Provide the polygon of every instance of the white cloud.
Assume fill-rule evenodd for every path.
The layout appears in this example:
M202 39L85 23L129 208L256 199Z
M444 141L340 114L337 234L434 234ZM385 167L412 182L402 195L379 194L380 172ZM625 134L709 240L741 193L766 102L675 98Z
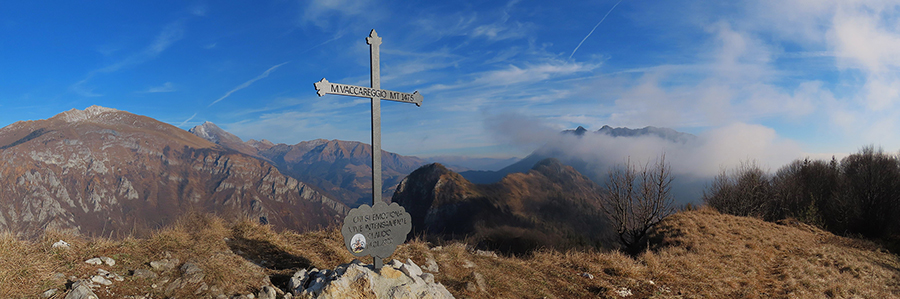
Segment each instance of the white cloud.
M148 46L141 51L128 56L116 62L92 71L87 74L85 78L70 86L70 90L85 97L95 97L103 95L94 92L94 88L85 86L92 79L99 74L115 72L127 67L143 63L151 59L155 58L177 41L183 38L184 32L182 21L176 21L166 25L163 29Z
M531 83L546 80L552 77L565 76L580 73L588 72L596 69L599 65L586 64L580 63L564 63L557 61L550 61L539 64L531 65L527 65L522 68L514 65L510 65L504 69L488 71L475 80L479 84L495 86L505 86L523 83Z
M494 23L480 25L474 28L470 34L474 37L483 37L489 40L496 41L510 39L516 39L526 37L530 30L532 30L533 25L529 23L515 22L508 22L508 16Z
M699 134L696 139L683 143L675 142L654 136L628 137L612 137L607 135L589 133L579 137L569 134L559 134L559 130L538 118L517 114L493 115L486 119L486 126L496 138L523 148L535 148L542 145L563 154L563 158L576 157L588 163L588 166L605 167L622 163L628 157L639 163L651 161L664 153L676 174L699 178L712 178L722 167L731 168L743 161L756 160L766 166L775 169L805 155L797 143L779 136L774 129L759 125L742 123L733 123ZM598 128L588 128L592 132Z
M894 8L884 7L880 5L839 6L833 18L832 27L828 34L831 43L839 57L840 66L863 69L871 73L880 73L894 69L900 65L900 55L897 55L896 49L900 48L900 22L895 15L893 18L883 16L891 10L900 10L900 4L895 4Z
M882 3L873 2L854 5L839 5L834 17L832 26L828 33L829 46L833 49L837 57L838 67L862 72L865 77L865 82L860 95L867 109L874 111L888 109L897 109L896 105L900 98L900 76L897 75L900 70L900 55L896 52L900 47L900 19L896 15L890 16L891 12L900 12L900 4L886 5Z
M176 91L176 90L171 82L165 82L162 86L151 87L146 90L142 91L144 93L157 93L172 92Z
M341 20L338 24L354 19L361 20L366 20L365 24L380 18L381 13L374 1L366 0L312 0L306 1L308 4L304 9L300 19L302 23L311 23L323 29L329 29L332 25L331 18L337 18Z

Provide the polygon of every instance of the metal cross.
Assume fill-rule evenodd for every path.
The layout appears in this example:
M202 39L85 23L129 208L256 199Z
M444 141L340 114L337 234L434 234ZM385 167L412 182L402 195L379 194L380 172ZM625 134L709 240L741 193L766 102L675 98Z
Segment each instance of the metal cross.
M382 202L381 152L381 129L380 100L387 100L410 103L420 106L424 97L416 91L412 94L380 89L380 57L379 48L382 40L373 28L366 40L370 47L370 69L371 88L329 82L325 78L314 84L320 98L326 94L331 94L360 97L367 97L371 99L372 172L373 198L372 202L373 206L378 202ZM375 257L375 269L379 269L382 261Z

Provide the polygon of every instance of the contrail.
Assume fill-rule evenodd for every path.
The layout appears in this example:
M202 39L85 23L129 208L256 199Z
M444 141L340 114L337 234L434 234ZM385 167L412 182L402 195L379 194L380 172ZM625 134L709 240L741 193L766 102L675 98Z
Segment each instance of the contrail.
M575 53L589 36L595 31L598 27L607 17L623 0L619 0L593 28L576 47L570 55L568 59L571 60L571 59Z
M267 70L260 75L234 88L218 99L207 106L210 107L226 98L236 91L240 90L249 86L255 82L261 79L265 78L273 71L279 67L283 65L289 63L286 62L279 64L272 67Z
M194 113L191 117L187 119L177 126L179 127L183 126L188 122L197 116L198 113Z

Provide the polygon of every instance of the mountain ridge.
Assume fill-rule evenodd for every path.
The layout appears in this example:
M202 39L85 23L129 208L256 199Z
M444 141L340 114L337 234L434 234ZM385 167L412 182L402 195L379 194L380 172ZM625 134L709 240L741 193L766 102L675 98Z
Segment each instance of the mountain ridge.
M392 200L405 207L412 217L414 234L437 240L467 240L480 249L494 250L509 254L528 254L538 248L544 247L561 249L574 248L594 248L611 245L610 227L601 209L600 187L572 168L553 158L540 161L528 173L512 173L496 183L484 185L475 184L438 163L429 164L418 169L405 178L398 186Z
M228 148L272 162L280 171L298 179L310 182L332 195L347 206L355 207L361 204L371 204L372 193L371 180L371 146L361 142L351 141L319 139L304 141L291 145L281 143L275 144L267 140L257 141L252 139L245 142L210 122L206 122L188 130L195 135ZM417 157L404 156L382 150L382 172L383 184L382 197L387 201L392 195L396 186L400 180L419 166L429 163Z
M151 118L110 108L92 106L82 110L72 109L43 120L17 122L0 129L0 183L0 227L22 236L33 236L46 229L71 230L88 235L141 233L166 224L188 210L211 212L232 218L250 217L271 223L280 229L305 230L331 224L347 211L347 207L316 190L314 186L283 175L271 164L263 160L219 147L186 131Z

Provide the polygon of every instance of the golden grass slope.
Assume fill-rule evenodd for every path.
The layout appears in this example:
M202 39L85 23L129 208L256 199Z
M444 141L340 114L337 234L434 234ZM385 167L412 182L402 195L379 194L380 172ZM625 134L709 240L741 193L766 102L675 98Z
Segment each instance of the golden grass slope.
M543 250L522 258L497 256L475 252L463 244L455 243L438 246L415 240L399 247L393 258L404 260L409 257L424 268L432 258L440 269L434 276L458 298L599 298L647 298L900 298L900 258L868 242L839 237L812 227L787 221L779 224L721 214L709 209L675 214L664 220L654 232L650 251L633 258L617 252L601 253L596 252ZM34 298L50 288L65 289L66 279L54 273L84 278L96 273L96 266L85 265L84 260L98 256L112 256L118 263L105 269L126 277L124 281L94 291L102 298L119 298L129 295L149 295L153 298L176 298L215 297L211 290L198 292L195 285L168 291L161 279L177 280L181 274L178 270L162 273L157 280L129 276L131 269L150 269L149 262L167 257L196 263L206 274L202 282L228 295L254 293L268 281L283 289L289 276L299 268L332 268L353 258L343 247L343 240L336 229L306 233L278 232L249 221L231 224L213 216L193 215L145 239L83 239L62 233L47 233L41 241L21 241L9 235L0 235L0 298ZM73 245L69 250L51 249L51 244L62 238Z

